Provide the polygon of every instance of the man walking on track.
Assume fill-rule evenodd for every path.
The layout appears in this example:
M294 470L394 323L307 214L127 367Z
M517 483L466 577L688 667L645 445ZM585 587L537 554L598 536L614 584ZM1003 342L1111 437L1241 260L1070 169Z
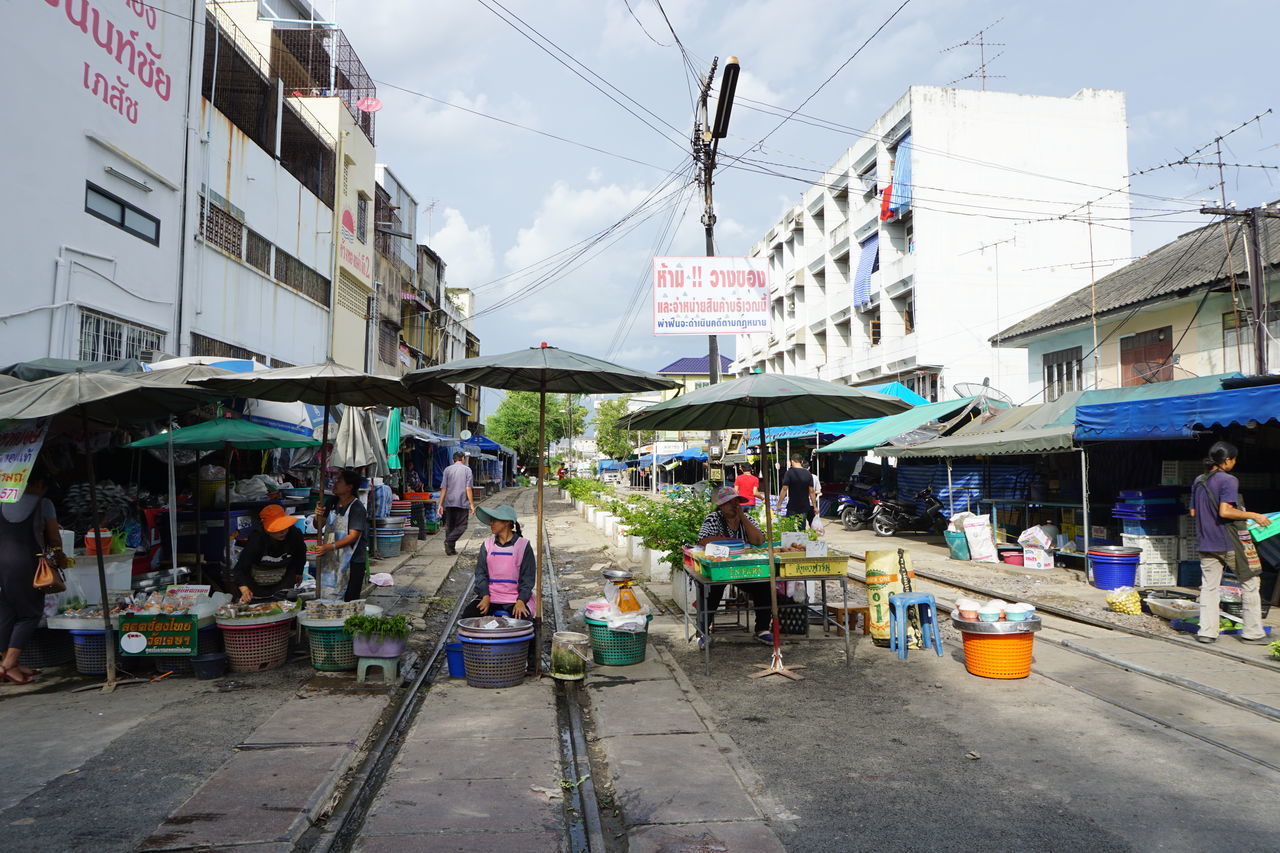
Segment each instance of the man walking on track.
M465 463L465 453L458 451L453 454L453 463L443 471L440 500L445 528L445 555L456 555L455 543L466 531L469 514L475 512L473 496L473 476L471 470Z

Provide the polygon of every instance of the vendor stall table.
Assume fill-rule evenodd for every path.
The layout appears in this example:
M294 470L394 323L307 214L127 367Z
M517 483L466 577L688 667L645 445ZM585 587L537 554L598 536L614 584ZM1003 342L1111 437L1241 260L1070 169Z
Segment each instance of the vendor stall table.
M833 611L827 609L826 581L838 581L842 591L843 610L849 609L848 576L844 571L821 574L799 573L792 575L774 577L774 581L802 580L819 582L821 590L821 605L811 609L806 604L806 613L815 612L821 616L824 634L833 627L842 628ZM710 622L715 616L706 613L707 591L714 585L742 585L752 583L770 583L770 577L744 578L713 580L686 564L682 569L695 586L697 607L696 624L692 628L707 637ZM843 634L846 664L851 667L850 631L844 630ZM705 673L710 674L710 650L712 643L705 643L703 649ZM686 642L692 637L689 612L684 610L684 626ZM779 560L778 571L782 573L785 563ZM838 564L843 567L842 557Z

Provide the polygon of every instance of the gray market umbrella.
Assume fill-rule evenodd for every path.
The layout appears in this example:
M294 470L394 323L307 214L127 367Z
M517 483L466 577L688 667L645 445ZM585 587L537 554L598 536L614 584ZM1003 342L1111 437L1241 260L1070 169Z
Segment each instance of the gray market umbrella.
M193 381L197 385L218 391L227 396L237 396L277 402L301 402L324 406L323 444L321 448L321 469L322 491L327 451L330 407L336 403L357 407L377 405L398 406L417 406L419 396L448 409L455 405L456 393L446 382L430 379L417 383L412 393L395 377L372 375L331 362L319 364L244 373Z
M775 374L753 374L730 382L708 386L641 410L619 421L627 429L654 430L711 429L756 426L764 437L767 426L788 426L818 421L878 417L908 410L911 405L898 398L848 387L816 379ZM770 666L758 665L761 671L753 673L752 677L779 675L795 680L803 678L782 663L776 584L776 565L773 547L772 505L768 481L764 478L766 533L769 553L773 654ZM761 441L761 470L769 470L768 444Z
M77 414L87 442L90 419L106 422L158 420L196 407L214 397L208 391L185 385L161 385L139 382L135 376L109 372L89 373L77 371L32 382L0 391L0 420L45 418L63 414ZM104 626L107 638L114 636L103 556L99 549L97 560ZM87 451L87 469L90 485L90 505L95 527L99 519L96 474L91 451ZM106 642L107 681L104 690L113 691L117 680L114 642Z
M33 381L76 372L108 372L130 374L141 373L144 368L137 359L125 359L101 362L54 358L41 358L31 361L17 363L0 368L0 374L7 374L26 381Z
M543 530L546 441L546 393L591 394L640 392L677 388L678 384L658 375L553 347L544 343L540 346L501 354L454 361L443 365L415 370L405 375L402 380L408 388L417 391L425 382L438 381L473 384L506 390L533 391L540 393L536 571L535 588L540 594L543 562ZM539 644L541 637L541 594L535 615Z
M26 380L20 379L16 377L8 375L0 374L0 390L4 390L26 384Z

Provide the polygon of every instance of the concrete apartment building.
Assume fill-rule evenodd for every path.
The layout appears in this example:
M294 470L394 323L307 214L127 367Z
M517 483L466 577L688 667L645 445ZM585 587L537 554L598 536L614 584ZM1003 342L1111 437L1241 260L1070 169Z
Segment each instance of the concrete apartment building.
M755 370L805 375L856 386L898 380L931 401L953 397L952 384L984 380L1020 399L1028 392L1025 356L1013 350L992 348L989 337L1088 283L1090 246L1085 204L1127 184L1127 138L1124 98L1121 92L1086 89L1064 98L913 85L803 196L748 253L770 259L773 333L738 336L731 372L740 376ZM1101 260L1130 256L1129 231L1095 226L1092 235L1092 254ZM1110 194L1095 215L1128 216L1126 195Z
M377 181L374 212L375 224L374 285L377 296L377 309L370 335L369 370L388 375L401 375L417 367L416 359L402 338L406 308L419 300L417 279L417 246L416 223L419 214L416 200L385 163L376 166Z

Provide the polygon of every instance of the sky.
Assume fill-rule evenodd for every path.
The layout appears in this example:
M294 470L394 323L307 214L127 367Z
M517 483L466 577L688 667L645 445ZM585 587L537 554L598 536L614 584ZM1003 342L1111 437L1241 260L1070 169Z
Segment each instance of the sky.
M504 7L551 42L543 49L500 18L498 0L316 0L321 13L333 13L375 81L384 106L377 116L378 160L387 163L422 204L418 233L446 260L448 285L475 289L482 353L547 343L645 369L657 369L676 358L705 353L705 335L653 337L647 273L653 254L703 255L700 204L688 182L694 81L671 30L701 74L714 57L739 56L742 72L728 138L721 142L721 160L750 148L781 121L746 100L791 110L813 96L800 112L855 128L866 128L912 85L947 85L977 68L977 47L943 51L989 26L990 53L989 89L1066 97L1085 87L1126 92L1130 168L1145 169L1183 157L1277 103L1274 75L1263 68L1280 21L1280 4L1222 0L1210 6L1178 0L1082 0L1070 4L965 0L911 0L828 84L818 88L899 6L903 0L660 0L500 0ZM717 173L717 253L743 255L807 189L803 181L731 169ZM1170 214L1133 223L1133 253L1142 254L1208 221L1196 211L1202 200L1217 204L1217 169L1183 166L1135 176L1131 189ZM857 139L851 132L821 129L792 120L770 135L756 156L780 163L793 178L814 178ZM1224 161L1280 166L1280 109L1225 138ZM1232 167L1226 170L1226 198L1244 207L1280 199L1280 170ZM642 209L571 264L566 250L611 227L640 204ZM491 412L500 397L487 392L483 408ZM733 339L723 337L722 352L733 355ZM954 85L977 89L974 78Z

